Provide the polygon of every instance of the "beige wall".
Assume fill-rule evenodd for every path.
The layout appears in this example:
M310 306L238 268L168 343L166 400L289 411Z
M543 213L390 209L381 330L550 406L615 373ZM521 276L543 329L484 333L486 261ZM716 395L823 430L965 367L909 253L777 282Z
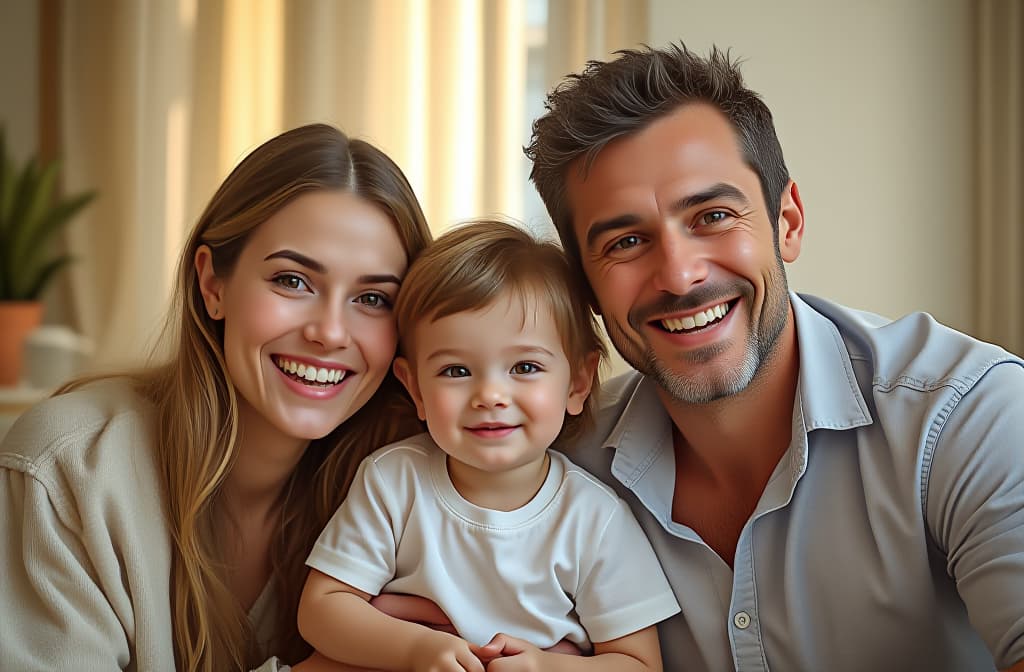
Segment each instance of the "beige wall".
M804 198L807 227L801 259L788 268L791 287L893 317L924 309L954 327L970 332L973 325L969 299L972 282L971 131L971 53L969 0L775 0L771 2L732 0L650 0L651 44L660 46L679 39L703 53L714 43L745 59L743 70L747 83L764 97L773 112L788 166Z
M37 0L1 0L0 5L0 123L5 127L8 144L15 156L22 159L35 152L38 145L38 35Z

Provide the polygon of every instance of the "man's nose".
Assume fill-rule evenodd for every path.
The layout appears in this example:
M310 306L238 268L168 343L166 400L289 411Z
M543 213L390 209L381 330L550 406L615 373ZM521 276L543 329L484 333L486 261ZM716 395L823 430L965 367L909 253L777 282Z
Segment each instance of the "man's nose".
M705 245L703 241L680 231L671 231L660 237L657 243L659 254L655 257L658 267L654 273L654 285L657 290L681 296L692 290L694 286L707 279L709 272L709 264L705 256Z

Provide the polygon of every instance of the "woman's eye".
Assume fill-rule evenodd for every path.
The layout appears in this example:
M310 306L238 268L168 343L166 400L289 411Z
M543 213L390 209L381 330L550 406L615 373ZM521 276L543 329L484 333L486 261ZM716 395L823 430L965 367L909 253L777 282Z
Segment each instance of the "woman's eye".
M524 375L535 373L541 371L540 367L536 364L532 362L520 362L513 366L511 370L511 374Z
M360 295L357 299L357 302L365 306L372 308L388 307L391 305L386 296L379 293L373 292Z
M441 372L440 376L456 378L466 377L470 375L468 368L460 365L455 365L444 368Z
M619 239L612 245L612 249L617 250L623 250L632 248L640 244L641 240L639 236L633 235L628 235Z
M274 277L273 281L284 288L295 291L308 291L309 287L305 280L298 276L293 274L283 274Z

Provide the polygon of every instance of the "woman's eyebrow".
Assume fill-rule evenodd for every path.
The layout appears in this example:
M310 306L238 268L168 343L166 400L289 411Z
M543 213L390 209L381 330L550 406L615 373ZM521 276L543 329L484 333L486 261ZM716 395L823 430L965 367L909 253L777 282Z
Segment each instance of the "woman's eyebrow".
M398 285L401 285L401 280L397 276L390 274L380 274L376 275L366 275L360 276L358 280L360 284L373 284L390 283Z
M290 249L285 249L273 253L265 257L264 261L279 258L291 260L321 275L327 274L327 268L321 263L305 255ZM359 284L374 284L389 283L399 285L401 284L401 280L397 275L387 273L383 274L369 274L358 277Z
M276 258L288 259L308 268L313 271L320 274L326 273L326 267L319 262L307 256L290 249L285 249L273 253L264 258L264 262Z

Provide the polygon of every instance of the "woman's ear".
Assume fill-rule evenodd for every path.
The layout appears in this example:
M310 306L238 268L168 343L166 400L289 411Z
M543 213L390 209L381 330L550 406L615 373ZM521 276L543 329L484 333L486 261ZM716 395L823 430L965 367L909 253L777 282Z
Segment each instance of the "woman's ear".
M409 393L415 404L417 411L418 418L422 421L426 421L425 412L423 401L412 365L405 357L397 356L393 363L393 372Z
M194 262L199 287L207 312L211 319L219 320L224 318L223 301L223 282L215 273L212 256L212 252L207 245L201 245L195 253Z
M592 387L600 359L599 353L593 352L588 355L572 375L566 406L566 411L571 415L578 415L582 412Z

